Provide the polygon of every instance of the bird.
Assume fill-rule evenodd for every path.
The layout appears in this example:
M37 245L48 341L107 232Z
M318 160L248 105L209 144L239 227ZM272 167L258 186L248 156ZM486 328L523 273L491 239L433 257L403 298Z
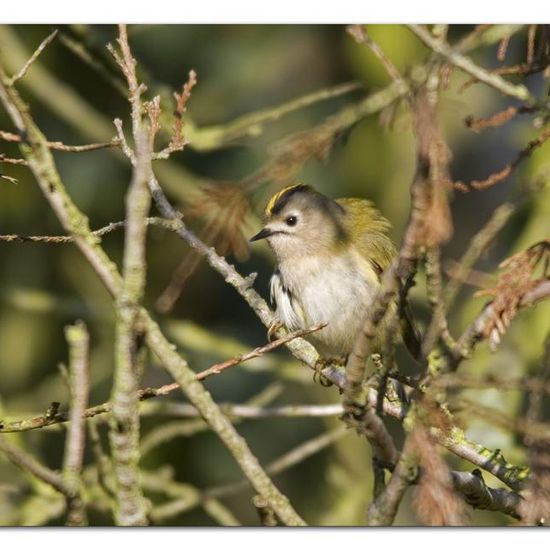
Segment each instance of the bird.
M358 198L331 199L308 185L299 183L284 188L272 196L265 209L263 228L251 238L251 242L266 239L276 258L276 267L270 281L270 297L281 325L289 331L296 331L327 322L325 327L306 337L325 360L345 361L352 350L358 334L364 325L367 313L381 285L382 275L396 255L396 248L388 234L391 225L370 200ZM408 305L401 319L402 338L413 358L419 355L419 336ZM373 340L372 353L381 353L382 341L379 335ZM389 307L397 307L394 301Z

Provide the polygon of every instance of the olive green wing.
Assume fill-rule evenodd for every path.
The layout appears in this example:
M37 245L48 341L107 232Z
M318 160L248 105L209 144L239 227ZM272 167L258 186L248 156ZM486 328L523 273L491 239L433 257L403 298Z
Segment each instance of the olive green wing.
M337 199L338 204L343 207L346 213L344 217L344 228L361 254L373 264L380 277L385 270L389 267L396 254L396 247L388 235L391 224L379 211L371 201L364 199ZM403 340L411 356L416 359L420 358L421 344L421 338L416 326L409 303L405 300L400 313L400 322Z
M382 272L389 267L396 253L396 249L388 234L391 224L379 211L371 201L364 199L346 198L335 200L345 211L343 222L344 228L348 236L362 255L371 261L377 270Z

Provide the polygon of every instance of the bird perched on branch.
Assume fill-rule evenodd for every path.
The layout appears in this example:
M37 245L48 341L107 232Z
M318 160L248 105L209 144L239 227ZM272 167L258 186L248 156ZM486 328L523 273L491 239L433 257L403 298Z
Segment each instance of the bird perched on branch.
M329 323L326 327L307 337L325 359L343 359L351 352L357 336L364 324L366 314L381 284L381 275L389 266L396 253L396 248L387 234L390 224L369 200L350 198L333 200L316 191L310 186L298 184L283 189L271 198L265 210L265 223L263 229L249 240L254 241L266 238L277 259L277 266L270 282L271 299L276 303L276 313L282 324L290 331L307 328L320 323ZM419 340L410 315L406 310L401 320L403 339L414 358L419 354ZM380 352L381 340L379 336L375 339L373 351Z

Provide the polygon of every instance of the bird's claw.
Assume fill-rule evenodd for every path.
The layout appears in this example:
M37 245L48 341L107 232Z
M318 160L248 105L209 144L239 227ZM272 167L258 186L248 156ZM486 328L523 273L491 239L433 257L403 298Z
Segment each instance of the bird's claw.
M318 383L324 387L329 387L334 384L329 380L322 374L322 370L329 365L332 361L320 358L315 363L314 367L313 382Z
M284 328L285 328L284 324L279 321L274 321L268 326L267 337L269 342L274 342L277 338L277 332Z

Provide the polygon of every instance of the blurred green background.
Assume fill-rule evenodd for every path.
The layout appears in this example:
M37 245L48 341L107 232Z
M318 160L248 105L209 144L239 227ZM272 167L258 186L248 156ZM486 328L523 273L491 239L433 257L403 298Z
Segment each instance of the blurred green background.
M186 113L191 145L158 171L160 182L182 210L197 199L197 185L237 183L264 165L272 145L289 134L315 126L333 113L390 83L378 60L339 26L283 25L144 25L129 27L131 46L150 92L179 90L191 68L199 77ZM81 317L91 330L91 405L108 400L113 366L114 318L109 296L74 246L0 242L0 418L13 419L44 412L52 401L68 402L67 388L57 366L68 359L63 327ZM61 35L85 44L102 63L101 73L80 58L58 36L18 86L48 140L74 144L108 140L114 135L113 118L128 120L128 103L117 87L120 77L108 60L104 45L116 39L116 26L60 26ZM327 160L309 159L299 171L300 180L333 197L360 196L372 199L393 225L393 237L399 243L409 210L409 186L414 170L414 139L406 107L399 105L390 128L381 123L390 112L366 117L338 138ZM173 310L156 318L196 371L267 341L264 328L241 298L213 270L201 264L192 274ZM534 153L511 178L487 191L455 195L451 201L456 234L444 249L444 260L457 260L495 208L505 200L522 201L516 213L476 268L492 275L504 257L548 236L550 225L550 187L528 194L527 185L547 178L549 144ZM366 440L349 433L335 444L275 478L308 524L361 525L371 496L370 451ZM523 115L505 126L476 135L465 127L464 117L491 115L511 102L480 84L458 91L466 76L455 71L441 98L440 114L453 155L451 170L454 180L482 179L511 160L535 133L532 116ZM204 383L218 402L244 403L269 387L273 394L270 404L329 403L340 400L336 390L313 384L310 373L283 350L229 371ZM54 153L61 175L72 196L96 229L124 218L124 198L131 172L121 152L109 149L80 154ZM205 488L241 479L239 471L217 438L206 430L187 437L177 436L155 446L143 456L142 468L160 480L159 468L170 466L175 481ZM495 355L483 345L461 368L467 373L525 377L536 370L550 318L549 303L520 314ZM1 165L2 173L18 178L17 186L0 180L0 233L55 235L63 231L25 167ZM226 146L206 151L193 144L193 130L226 124L238 117L352 80L361 84L358 90L293 112L266 126L261 136L244 136ZM264 465L300 443L338 425L338 419L272 418L242 421L238 427ZM53 504L49 510L42 503L58 500L2 459L0 463L0 524L60 523ZM188 250L179 238L154 227L148 237L148 280L146 305L151 309ZM370 25L369 32L404 75L430 54L406 28L396 25ZM13 75L53 26L0 26L0 64ZM53 468L61 467L65 429L58 426L14 436L13 440ZM501 448L510 461L526 461L515 437L470 415L463 415L468 435L489 447ZM248 259L231 258L241 273L259 272L255 287L265 296L273 262L266 245L257 243ZM515 417L524 405L520 392L470 391L468 397ZM450 316L451 328L456 335L478 312L484 300L471 298L475 289L466 286ZM265 201L277 188L269 177L251 195L251 212L242 228L245 239L254 234ZM258 520L247 490L224 500L240 523L256 525ZM184 514L176 514L160 522L170 525L214 525L214 520L200 508ZM143 439L169 424L187 422L153 413L142 418ZM525 30L512 38L506 64L525 60ZM103 238L105 249L120 264L124 233L118 231ZM496 45L472 51L473 58L485 67L496 67ZM412 295L418 318L426 319L427 310L421 274ZM143 385L159 385L169 379L150 359ZM472 512L472 524L505 524L509 519L499 514ZM401 507L396 524L417 524L408 498ZM449 37L451 43L472 30L472 26L451 26ZM98 509L91 514L91 524L111 524L110 515ZM539 94L546 84L537 74L525 82ZM167 502L167 495L146 488L146 494L156 503ZM0 150L8 156L20 156L15 145L2 142ZM12 131L5 113L1 112L0 130ZM405 372L415 372L405 355L399 355ZM390 420L393 433L400 439L400 427ZM450 456L452 467L469 469ZM43 500L34 501L28 497L37 490ZM199 228L203 220L191 219L191 226ZM94 464L89 451L86 464Z

